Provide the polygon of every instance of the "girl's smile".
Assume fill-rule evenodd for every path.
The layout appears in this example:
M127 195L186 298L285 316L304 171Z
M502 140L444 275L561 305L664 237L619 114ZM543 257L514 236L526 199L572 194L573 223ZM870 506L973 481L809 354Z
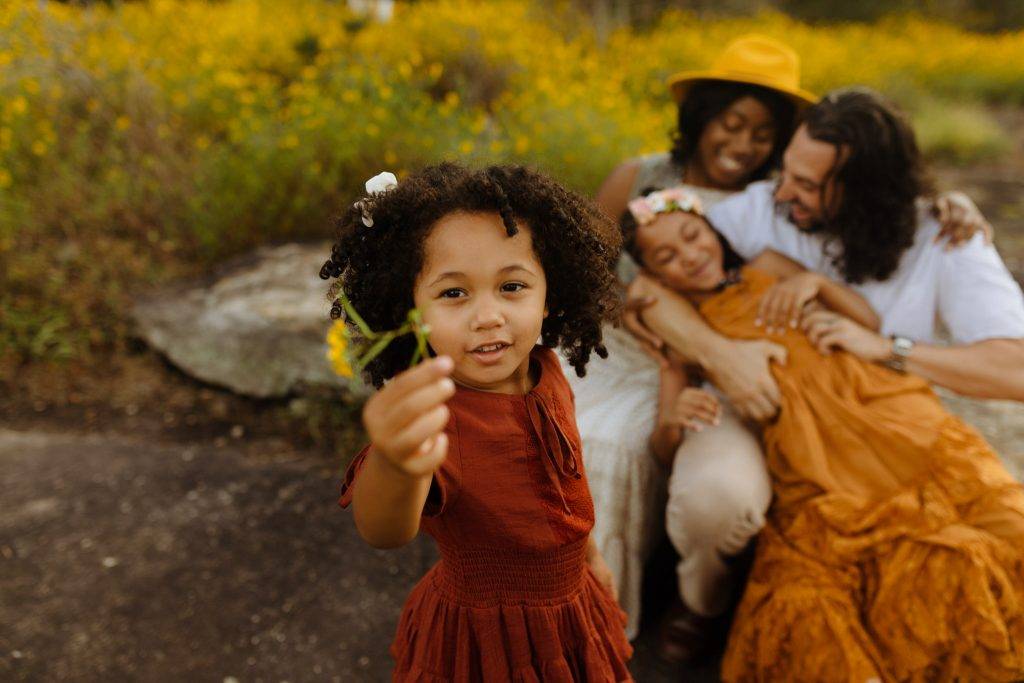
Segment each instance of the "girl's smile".
M546 310L547 284L543 268L534 252L530 227L520 222L518 233L510 238L499 214L457 212L445 216L434 225L424 243L424 264L414 287L414 301L430 328L430 345L437 354L452 356L455 366L452 376L456 382L475 389L501 393L525 393L533 387L529 374L529 354L539 339Z
M658 214L654 221L637 229L636 241L641 253L644 266L670 287L680 292L706 292L714 289L725 276L721 243L705 219L692 213L678 211Z
M477 362L483 365L493 365L499 363L506 352L513 348L513 344L509 342L494 342L481 345L471 350L471 354Z

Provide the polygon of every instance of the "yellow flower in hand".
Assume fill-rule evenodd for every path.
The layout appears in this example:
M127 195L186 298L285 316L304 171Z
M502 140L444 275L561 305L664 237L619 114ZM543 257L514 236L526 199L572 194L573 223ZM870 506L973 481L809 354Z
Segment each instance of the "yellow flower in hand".
M348 356L349 334L346 324L341 320L336 320L331 327L327 335L328 352L327 357L331 364L334 371L339 375L346 378L354 377L353 369Z

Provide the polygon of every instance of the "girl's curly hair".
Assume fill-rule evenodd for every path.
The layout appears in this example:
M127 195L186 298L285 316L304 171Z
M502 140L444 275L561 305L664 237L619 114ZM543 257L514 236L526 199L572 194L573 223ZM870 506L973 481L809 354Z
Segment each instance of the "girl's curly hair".
M521 166L492 166L476 171L448 162L426 168L400 182L394 189L362 199L363 206L373 217L373 227L363 226L361 209L354 205L337 219L337 240L319 274L322 279L337 278L328 296L333 299L331 318L343 317L341 303L335 298L341 289L372 330L389 330L401 326L413 304L414 285L423 265L425 239L434 225L445 215L458 211L500 214L508 235L515 235L520 224L531 230L533 247L546 274L548 316L542 324L542 343L549 347L561 347L579 376L583 376L592 351L605 358L600 325L618 312L619 298L614 268L622 240L615 226L589 202L541 174ZM366 378L376 387L405 368L415 349L415 340L409 335L397 340L365 367Z

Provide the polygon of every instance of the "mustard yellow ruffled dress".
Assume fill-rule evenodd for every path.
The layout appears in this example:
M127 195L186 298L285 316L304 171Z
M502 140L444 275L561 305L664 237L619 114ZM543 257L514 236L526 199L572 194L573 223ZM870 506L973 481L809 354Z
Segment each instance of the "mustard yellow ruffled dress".
M774 370L783 397L779 418L764 429L765 450L775 496L766 527L759 537L754 565L734 622L722 668L724 681L1010 681L1024 679L1024 489L1004 468L993 450L976 431L946 411L925 381L866 362L844 352L821 357L798 330L771 338L789 349L789 363ZM712 325L730 337L753 339L767 336L754 323L759 298L775 279L748 267L739 282L703 304L701 311Z

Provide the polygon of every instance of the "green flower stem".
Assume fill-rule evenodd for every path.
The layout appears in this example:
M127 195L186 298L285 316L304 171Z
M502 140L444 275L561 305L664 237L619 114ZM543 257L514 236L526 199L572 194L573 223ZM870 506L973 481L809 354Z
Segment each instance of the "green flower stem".
M367 339L372 340L377 338L378 334L371 329L354 308L342 290L339 297L347 316L356 324L360 331Z
M355 323L364 337L372 343L360 356L354 364L355 368L360 371L382 353L392 341L407 334L414 334L416 338L416 348L409 366L412 367L427 355L427 345L429 333L429 327L423 323L421 313L415 308L408 313L406 323L397 329L386 332L374 332L359 315L342 291L339 298L348 319Z
M393 331L381 334L375 343L366 350L361 356L357 362L357 366L361 370L376 357L398 336L397 331Z
M408 313L408 320L416 339L417 347L410 363L410 368L427 355L427 339L429 332L429 327L424 324L422 320L422 315L418 309L414 308Z

